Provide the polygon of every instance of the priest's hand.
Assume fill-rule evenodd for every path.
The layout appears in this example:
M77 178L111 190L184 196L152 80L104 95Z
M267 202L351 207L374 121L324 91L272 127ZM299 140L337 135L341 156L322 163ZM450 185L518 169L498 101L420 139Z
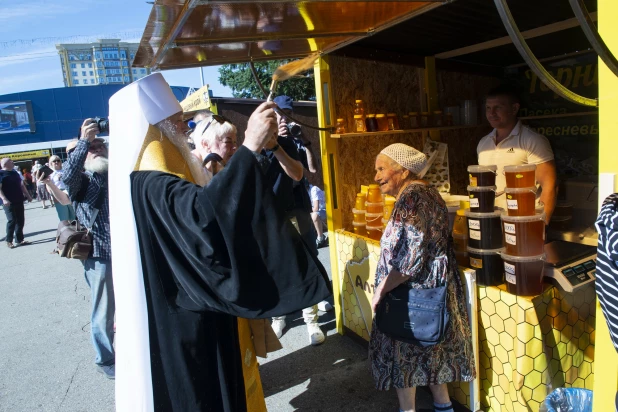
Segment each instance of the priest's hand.
M255 110L249 119L243 145L255 152L261 151L266 144L277 132L277 120L276 115L273 109L277 105L273 102L264 102Z
M95 121L94 123L92 118L88 118L84 120L84 121L81 127L81 135L80 140L87 140L92 142L96 136L99 132L98 124Z

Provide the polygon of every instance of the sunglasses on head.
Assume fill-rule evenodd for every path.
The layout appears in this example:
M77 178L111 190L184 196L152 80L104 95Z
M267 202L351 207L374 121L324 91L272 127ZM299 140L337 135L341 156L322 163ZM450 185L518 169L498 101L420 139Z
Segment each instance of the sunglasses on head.
M229 120L223 116L214 114L212 116L211 114L211 119L208 123L204 129L203 133L207 130L212 123L213 121L217 121L220 124L222 124Z
M53 160L52 163L58 163L62 161L59 159L55 159L57 160Z

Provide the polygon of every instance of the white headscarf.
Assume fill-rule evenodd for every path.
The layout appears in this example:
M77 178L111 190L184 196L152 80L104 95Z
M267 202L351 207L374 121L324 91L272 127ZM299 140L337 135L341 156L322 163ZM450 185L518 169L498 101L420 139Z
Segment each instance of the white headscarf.
M388 146L381 151L380 154L387 156L406 169L410 171L420 178L422 178L428 169L428 159L426 155L412 147L401 143L396 143Z
M110 217L113 274L115 299L117 312L116 355L116 410L120 412L154 411L151 373L148 319L140 250L132 204L130 175L135 167L149 127L181 111L181 107L161 73L153 73L123 88L111 97L109 115L110 120L109 175Z

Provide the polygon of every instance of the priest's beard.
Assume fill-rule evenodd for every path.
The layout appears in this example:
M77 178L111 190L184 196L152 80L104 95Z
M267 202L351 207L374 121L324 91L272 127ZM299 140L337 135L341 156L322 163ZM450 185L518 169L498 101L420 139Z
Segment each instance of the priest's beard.
M103 174L108 172L109 161L106 157L99 156L93 159L86 159L84 166L84 168L88 171L95 173Z
M201 186L205 186L208 182L206 175L199 160L192 154L190 148L187 143L187 138L183 133L179 131L176 125L168 119L166 119L156 124L156 126L177 148L187 163L196 183Z

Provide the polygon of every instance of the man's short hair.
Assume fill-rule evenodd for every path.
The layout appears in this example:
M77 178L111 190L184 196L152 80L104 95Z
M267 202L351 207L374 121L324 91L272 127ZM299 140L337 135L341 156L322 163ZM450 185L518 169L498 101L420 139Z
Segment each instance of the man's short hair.
M486 99L490 98L494 98L502 96L508 97L512 105L513 104L521 102L519 90L513 85L509 84L502 84L490 90L486 97Z

